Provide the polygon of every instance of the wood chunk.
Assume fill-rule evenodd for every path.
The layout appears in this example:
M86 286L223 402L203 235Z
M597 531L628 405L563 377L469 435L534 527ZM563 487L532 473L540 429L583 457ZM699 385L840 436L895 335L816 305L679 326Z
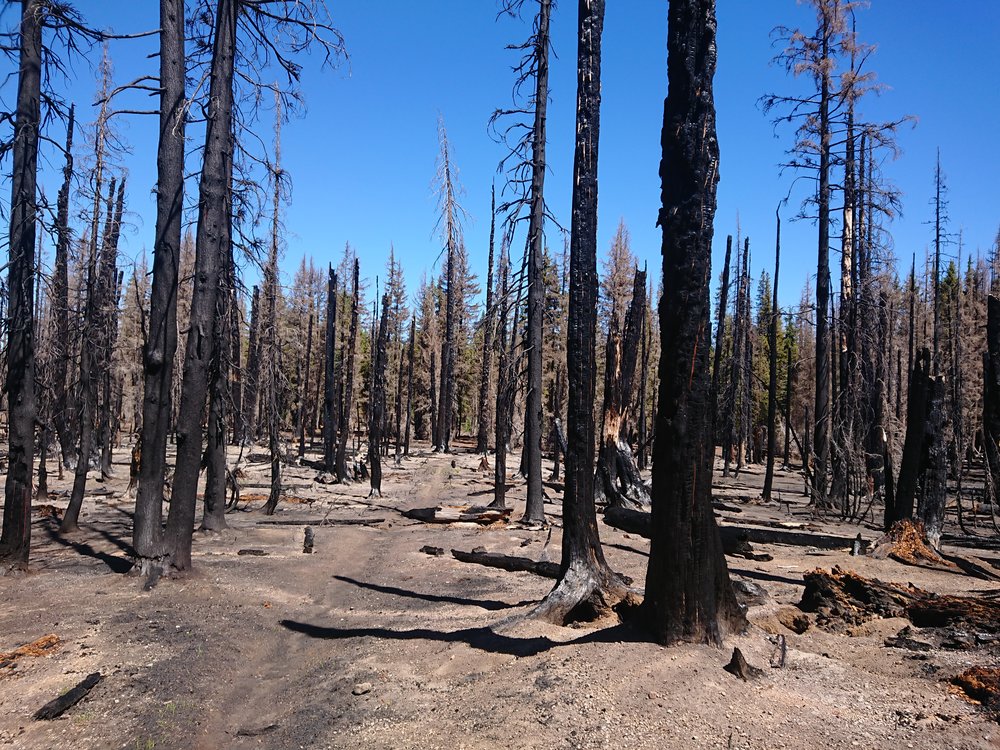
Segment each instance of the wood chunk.
M734 648L730 662L723 667L724 670L745 681L756 678L762 675L763 671L758 668L754 667L748 663L739 648Z
M809 617L802 612L792 607L783 607L776 612L776 619L785 627L797 634L801 634L807 631L811 624Z
M58 717L85 697L102 679L101 673L96 672L89 675L69 691L47 703L34 714L34 720L50 720Z
M312 554L314 550L314 533L311 527L307 526L304 530L304 534L303 553L308 554Z
M61 643L61 639L56 634L49 634L39 638L32 642L21 646L11 651L0 654L0 668L6 667L10 665L19 658L25 656L29 656L36 657L49 655L55 651Z
M928 565L945 569L955 567L940 556L929 544L922 523L904 519L894 524L888 533L876 541L870 554L877 559L890 558L908 565Z
M237 555L242 556L266 556L270 554L263 550L259 549L249 548L244 549L237 550Z
M902 649L917 652L928 652L934 647L929 643L912 638L913 630L908 626L899 631L896 636L890 637L885 639L884 644L886 647Z
M830 573L819 569L804 574L805 589L798 607L804 611L817 613L817 625L824 629L836 632L844 632L851 627L857 626L877 617L907 617L907 607L920 597L929 593L913 587L907 588L873 579L866 579L851 571L845 571L835 566Z
M1000 716L1000 668L992 667L971 667L952 679L951 683L961 690L966 697L988 709L995 715Z
M428 545L424 545L419 551L432 556L442 556L445 554L445 550L442 548Z
M1000 602L993 600L974 597L964 597L929 594L911 603L907 609L907 616L917 627L940 627L963 624L975 631L989 633L1000 633Z

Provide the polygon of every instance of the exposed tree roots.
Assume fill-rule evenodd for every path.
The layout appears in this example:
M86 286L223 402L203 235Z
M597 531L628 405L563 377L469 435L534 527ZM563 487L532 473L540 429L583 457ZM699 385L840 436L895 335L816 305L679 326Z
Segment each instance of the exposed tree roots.
M622 609L638 605L640 598L629 588L627 580L606 567L602 570L581 559L573 563L551 591L527 616L559 625L565 625L575 622L593 622L616 614Z

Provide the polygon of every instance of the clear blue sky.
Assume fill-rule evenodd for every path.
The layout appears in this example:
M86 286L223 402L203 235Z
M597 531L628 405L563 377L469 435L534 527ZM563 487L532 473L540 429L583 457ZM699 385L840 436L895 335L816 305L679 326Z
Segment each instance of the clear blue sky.
M463 203L473 218L464 229L474 270L483 275L489 226L489 188L503 150L488 137L487 121L494 108L509 105L515 55L504 46L525 39L530 23L497 17L494 0L440 0L418 3L399 0L329 0L334 21L345 37L351 63L334 70L320 70L318 57L305 60L303 84L308 110L283 128L283 161L294 182L293 200L286 210L287 248L284 264L286 282L304 254L321 264L338 258L346 241L358 248L364 276L382 275L391 242L404 265L411 292L437 255L435 201L431 187L437 151L436 120L443 115L464 189ZM911 252L921 258L929 241L935 150L939 146L950 192L952 230L963 230L967 252L988 252L1000 222L1000 149L995 131L1000 118L999 2L975 0L943 5L929 0L878 0L858 16L861 39L879 45L872 65L889 90L863 108L871 119L914 114L920 121L899 135L903 156L885 170L903 192L904 213L891 228L906 271ZM727 233L735 233L737 215L752 244L754 272L773 267L774 206L789 190L792 178L776 169L793 135L786 128L776 133L756 102L767 91L795 93L800 85L769 61L773 54L769 33L775 24L810 26L811 11L792 0L719 0L719 62L715 86L722 157L714 271L719 271ZM634 253L659 270L660 235L654 225L659 199L659 138L666 85L666 1L612 0L607 4L600 168L599 244L603 254L621 217L630 227ZM556 58L552 63L546 195L552 209L568 228L574 128L576 2L560 0L552 21ZM135 152L128 158L135 229L124 236L125 254L134 256L153 244L156 121L134 117L123 129ZM807 275L815 273L815 229L806 222L783 226L782 303L796 303ZM157 26L157 3L152 0L79 0L77 6L92 24L130 32ZM116 42L112 48L119 82L156 67L145 55L155 42ZM93 101L94 70L81 63L69 87L80 108ZM54 198L59 178L50 170L45 177L45 191ZM550 227L550 246L561 247L562 238ZM793 189L795 204L804 194Z

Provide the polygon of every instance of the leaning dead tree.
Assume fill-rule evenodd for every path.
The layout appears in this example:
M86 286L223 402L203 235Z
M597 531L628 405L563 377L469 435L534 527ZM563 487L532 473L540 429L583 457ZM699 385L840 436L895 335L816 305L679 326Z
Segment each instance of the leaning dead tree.
M598 157L601 87L601 40L604 16L604 0L579 0L577 116L570 249L570 287L567 341L568 405L562 552L558 583L535 610L534 615L562 624L572 617L586 619L607 612L628 593L624 581L610 569L604 558L596 518L594 456L595 427L593 407L596 386L597 272L597 233ZM502 447L498 442L498 459Z
M646 272L635 269L631 300L622 328L617 327L617 314L613 314L607 341L602 424L603 428L597 462L597 496L610 506L627 507L639 510L648 508L650 503L649 491L641 477L628 441L631 425L630 418L633 384L638 361L642 323L646 308Z
M668 87L661 140L663 152L660 168L662 205L658 221L663 233L663 292L660 303L661 352L659 398L652 466L653 493L651 542L643 610L656 641L667 644L682 641L718 643L728 633L744 629L747 621L735 598L711 504L712 456L709 351L709 294L711 251L719 158L712 82L717 62L715 0L670 0L668 22Z

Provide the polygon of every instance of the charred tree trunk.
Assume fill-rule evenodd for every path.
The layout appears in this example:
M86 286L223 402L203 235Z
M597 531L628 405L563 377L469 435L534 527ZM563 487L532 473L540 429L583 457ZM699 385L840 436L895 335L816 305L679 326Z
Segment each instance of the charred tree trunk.
M436 352L432 349L430 356L429 391L429 407L431 426L431 440L432 446L436 447L440 442L439 422L437 408L438 403L436 382L437 376L437 367Z
M96 243L92 241L87 266L87 292L83 323L78 385L78 418L80 432L76 465L70 499L60 525L60 533L69 534L78 531L78 521L84 497L93 444L95 411L97 395L97 382L94 376L94 361L95 347L91 344L95 340L100 296L98 290L97 273Z
M340 434L336 460L336 474L339 482L344 483L353 480L353 474L348 471L347 464L347 446L350 433L350 418L354 384L355 354L359 313L359 262L355 257L353 274L352 301L350 327L346 358L342 351L341 360L345 367L344 380L344 394L343 398L340 425Z
M328 273L325 338L324 412L323 410L324 469L327 473L334 474L336 470L336 456L335 447L338 433L337 384L335 364L335 352L337 317L337 274L329 265Z
M627 440L629 425L629 406L632 402L632 388L638 356L641 322L645 309L646 272L636 269L630 306L626 314L623 332L619 334L614 315L606 355L603 419L603 432L597 463L597 493L609 506L626 507L638 510L648 508L650 501L649 493L640 476Z
M718 392L721 376L722 357L727 309L728 304L730 267L733 239L731 234L727 236L725 259L720 286L713 360L711 399L713 426L713 445L717 435L718 409ZM728 440L723 440L724 448Z
M405 428L405 432L403 448L403 455L409 456L409 449L413 411L412 406L414 379L414 373L413 369L415 352L416 322L416 315L411 317L410 335L408 349L407 378L407 384Z
M780 261L780 214L776 209L776 235L775 268L773 282L771 319L769 327L769 373L767 427L767 451L766 466L762 497L765 502L770 502L773 482L777 435L777 419L778 355L778 324L780 317L778 306L778 292Z
M791 421L791 400L793 377L792 346L789 346L787 350L786 383L784 402L784 417L785 421L783 467L787 470L790 466L790 443Z
M594 453L595 428L593 407L596 386L597 264L597 234L598 164L601 64L601 37L603 29L604 0L579 0L579 15L577 120L570 249L570 285L567 345L568 401L567 418L566 485L563 503L563 523L562 556L558 582L535 611L536 615L561 624L570 618L589 619L608 611L627 594L627 587L605 562L596 519ZM644 302L638 309L640 315L645 313ZM646 276L642 273L643 293Z
M143 352L144 390L140 444L141 455L132 542L137 556L137 572L148 576L157 568L162 554L162 510L166 462L166 449L171 420L171 394L177 338L176 318L183 198L185 120L184 0L160 0L160 103L156 201L157 209L148 332Z
M478 409L477 453L486 454L489 448L488 433L489 424L488 413L488 405L494 329L493 323L494 319L493 277L495 228L496 211L495 200L495 185L491 190L491 221L488 256L486 306L483 324L483 355L481 369Z
M311 362L313 329L314 316L310 313L308 322L305 357L304 372L302 381L300 386L301 396L298 415L298 426L299 438L298 455L301 459L305 453L305 434L306 430L305 426L307 413L306 405L308 400L308 385L310 377L310 366Z
M638 406L638 427L637 436L638 444L637 467L641 472L647 469L648 434L647 427L647 389L649 373L650 340L649 309L648 299L642 313L642 333L640 379Z
M382 479L381 454L382 433L386 400L386 378L389 298L387 294L383 296L381 313L375 343L374 355L372 365L372 386L370 394L368 437L368 452L370 483L369 498L377 493L381 497L381 483Z
M177 458L165 540L171 568L182 571L191 568L191 548L196 502L196 495L202 452L202 420L208 391L209 369L215 346L214 331L220 273L230 246L230 215L228 189L231 183L233 140L232 130L234 58L238 3L233 0L219 0L217 12L211 68L205 145L199 192L199 211L196 238L195 277L184 366L184 373L177 424Z
M925 348L918 353L910 378L907 402L907 420L904 447L896 488L894 505L886 507L885 521L884 526L887 531L896 521L912 518L916 499L920 488L922 456L924 448L927 422L928 392L930 385L931 355L929 349Z
M545 293L543 276L544 248L543 227L545 210L543 193L546 164L546 117L548 98L548 85L551 0L539 0L539 8L534 56L535 73L534 118L532 138L530 209L528 231L529 244L526 341L527 367L527 388L525 408L525 448L527 487L526 509L522 521L528 524L545 523L542 488L542 471L541 448L543 416L542 411L542 383L544 304Z
M987 319L986 350L983 354L983 403L982 426L984 449L986 460L986 501L995 508L1000 504L1000 298L990 294L987 299Z
M21 9L18 83L13 144L13 169L11 185L9 252L7 287L8 304L5 390L8 401L8 450L2 533L0 537L0 561L6 565L26 568L30 549L31 506L36 409L34 382L34 293L37 197L37 159L40 118L43 1L39 0L22 0Z
M714 0L670 0L668 24L668 87L661 140L663 153L660 167L662 205L658 221L663 233L663 292L660 303L661 349L659 399L653 455L653 494L650 553L645 588L644 613L656 641L666 644L682 641L719 643L725 634L746 628L746 619L735 599L711 503L712 455L709 350L709 295L712 231L715 210L719 157L712 83L716 64L716 24Z
M72 455L74 444L72 431L69 427L67 395L69 356L67 337L69 329L68 268L71 237L69 226L69 197L73 175L73 138L75 123L75 107L71 105L67 127L63 181L57 197L57 234L52 283L52 305L57 335L53 336L50 344L54 349L52 356L54 364L52 421L59 441L62 465L69 468L75 460Z
M929 384L928 413L927 413L922 490L917 508L917 516L923 523L928 542L936 549L940 547L940 543L945 512L948 469L948 455L946 437L947 410L945 402L945 383L942 377L934 376Z
M114 352L117 344L120 291L119 273L117 267L117 256L124 202L126 180L122 178L114 202L114 212L105 232L106 239L101 262L101 297L100 326L101 360L100 367L103 389L100 412L100 468L102 479L110 477L113 472L113 449L115 438L117 405L114 398L113 373ZM113 194L109 192L109 208L112 203Z
M512 400L513 380L509 359L507 328L510 305L509 263L505 245L502 245L498 268L500 299L497 324L498 366L496 409L494 424L495 436L494 495L489 507L502 509L506 507L506 466L510 433L510 401Z
M244 432L242 439L243 444L255 441L257 431L257 405L260 382L260 292L259 287L255 285L252 292L248 339L248 347L242 421Z
M227 478L226 429L229 396L228 392L229 360L232 335L230 309L235 297L235 269L234 269L231 245L224 262L220 288L218 296L215 328L216 344L210 372L209 403L207 430L207 440L204 463L206 472L201 530L212 532L220 531L227 526L225 518Z

